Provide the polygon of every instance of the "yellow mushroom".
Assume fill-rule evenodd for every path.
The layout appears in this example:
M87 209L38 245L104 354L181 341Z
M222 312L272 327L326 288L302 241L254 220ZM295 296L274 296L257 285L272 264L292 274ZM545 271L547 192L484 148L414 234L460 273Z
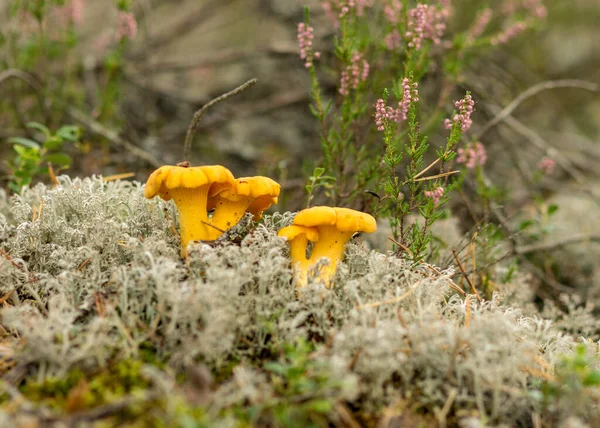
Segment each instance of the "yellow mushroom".
M211 221L214 226L223 231L225 231L237 224L246 212L253 213L255 222L260 219L263 211L267 209L273 204L277 203L280 190L280 186L277 182L267 177L258 176L254 177L237 178L232 186L226 186L216 185L211 188L209 199L209 209L215 208Z
M208 197L211 186L217 185L223 188L233 185L234 179L232 174L227 168L218 165L210 166L190 167L184 164L180 166L163 166L154 171L147 180L143 195L147 198L152 198L157 195L166 200L173 199L179 211L179 215L181 246L181 255L185 256L187 252L187 247L190 241L199 240L214 240L218 235L216 230L209 225L210 221L208 217L207 208Z
M290 256L292 260L292 266L296 283L296 287L300 288L307 285L307 278L311 263L307 258L307 249L308 241L315 242L319 241L319 235L316 228L291 225L280 230L277 236L284 237L290 244Z
M297 213L292 226L280 230L279 235L285 237L290 241L291 249L290 253L294 266L298 265L304 269L299 275L296 282L298 287L306 286L308 273L317 263L320 259L325 258L329 259L329 263L318 271L318 277L327 287L331 287L338 263L343 259L345 246L355 232L373 233L376 229L376 220L368 214L345 208L320 207L316 206ZM314 240L305 232L304 236L313 243L312 252L309 259L302 259L302 251L300 247L303 243L305 253L307 241L294 241L287 237L291 234L287 229L298 226L304 230L316 230L318 239Z

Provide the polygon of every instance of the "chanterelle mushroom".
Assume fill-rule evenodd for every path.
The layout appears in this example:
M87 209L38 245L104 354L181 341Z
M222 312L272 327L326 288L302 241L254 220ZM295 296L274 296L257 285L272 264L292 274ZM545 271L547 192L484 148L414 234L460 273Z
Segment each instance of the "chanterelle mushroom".
M193 167L181 166L171 166L167 165L159 168L152 173L146 183L143 195L147 198L152 198L158 195L165 200L173 199L179 211L181 250L182 257L186 255L189 242L195 240L215 240L217 235L215 230L209 225L210 221L208 217L207 206L209 190L212 185L217 185L224 187L233 185L234 179L232 174L227 168L218 165Z
M298 288L304 287L307 283L307 275L312 263L306 257L308 241L315 242L319 241L319 235L317 229L313 227L307 227L292 225L279 230L278 236L283 237L290 243L290 255L295 276L295 281Z
M343 259L345 246L355 232L364 232L371 233L376 230L376 220L368 214L345 208L321 207L317 206L299 212L294 219L293 225L280 230L278 235L290 240L290 255L296 271L296 284L298 288L307 285L308 273L323 256L331 261L319 271L318 277L327 287L331 287L333 278L335 274L338 262ZM312 252L309 259L306 259L306 247L308 239L313 243ZM300 249L304 245L304 250Z
M246 212L253 213L255 222L260 219L263 211L267 209L273 204L277 204L280 191L280 186L277 182L267 177L258 176L254 177L237 178L232 186L224 186L216 185L212 187L209 196L209 209L214 207L214 212L211 221L214 226L224 231L232 227L237 224Z

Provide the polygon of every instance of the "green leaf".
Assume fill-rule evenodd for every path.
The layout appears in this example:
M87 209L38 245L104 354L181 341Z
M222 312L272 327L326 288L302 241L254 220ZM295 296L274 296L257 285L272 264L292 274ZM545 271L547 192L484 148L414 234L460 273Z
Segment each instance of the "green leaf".
M35 141L27 138L19 137L12 137L7 140L7 142L12 144L16 144L33 149L39 150L40 149L40 145Z
M43 145L44 149L52 151L53 150L57 150L61 149L63 145L63 141L59 138L55 136L51 137L44 142Z
M37 122L27 122L27 127L38 130L44 134L45 138L50 138L51 136L51 132L49 128L44 125Z
M559 208L560 207L556 204L552 204L548 206L547 213L549 216L555 213Z
M583 385L587 387L592 386L596 386L600 385L600 371L595 370L593 371L587 375L583 381Z
M318 167L314 169L313 175L315 178L319 178L325 171L325 169L321 167Z
M19 145L14 145L13 147L14 151L18 153L21 158L25 160L33 160L34 162L39 160L39 152L35 149L30 148Z
M65 153L52 153L54 154L49 154L45 156L45 161L58 166L68 166L72 163L72 159L71 156Z
M63 126L57 131L56 136L57 136L64 140L75 142L79 140L81 136L81 132L80 127L67 125L68 126Z
M522 231L535 224L535 221L533 220L525 220L520 223L519 226L518 230L521 231Z
M271 372L285 377L287 374L287 368L283 365L279 363L273 362L269 362L271 363L267 363L262 367L267 370Z
M330 401L323 399L318 400L314 400L307 402L304 406L306 410L315 412L323 414L327 414L332 410L332 405Z

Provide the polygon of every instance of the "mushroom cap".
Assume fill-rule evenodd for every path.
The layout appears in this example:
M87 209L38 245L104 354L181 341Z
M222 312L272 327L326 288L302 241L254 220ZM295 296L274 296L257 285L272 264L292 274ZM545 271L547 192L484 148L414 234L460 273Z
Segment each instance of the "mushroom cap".
M244 198L250 198L251 202L247 210L255 215L267 209L273 204L277 204L280 191L280 185L269 177L259 176L254 177L244 177L235 179L233 186L221 185L217 184L212 186L209 195L209 209L214 208L216 196L236 202Z
M295 216L293 224L299 226L311 227L324 226L334 226L339 230L345 232L361 232L372 233L377 229L376 220L371 215L358 211L346 208L331 207L323 206L316 206L301 211Z
M152 198L158 195L165 200L170 200L172 196L169 191L174 189L181 188L191 189L216 183L223 186L232 185L234 181L233 174L226 168L220 165L188 167L165 165L154 171L147 180L143 195L147 198Z
M312 227L308 227L295 225L291 225L283 228L278 232L278 236L283 237L290 241L294 239L300 235L305 234L308 240L312 242L317 242L319 239L319 235L317 229Z

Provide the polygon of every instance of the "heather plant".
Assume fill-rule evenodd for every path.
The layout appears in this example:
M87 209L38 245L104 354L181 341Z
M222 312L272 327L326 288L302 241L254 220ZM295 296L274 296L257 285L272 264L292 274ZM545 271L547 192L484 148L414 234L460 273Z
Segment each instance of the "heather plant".
M34 120L47 129L56 129L80 116L78 108L90 114L87 122L97 120L110 123L119 122L118 102L122 95L124 56L131 39L137 34L137 23L131 11L132 3L128 0L116 0L112 2L117 18L116 27L110 32L99 36L96 41L99 76L91 85L90 77L93 73L92 64L84 63L84 56L81 52L80 39L81 28L85 25L86 0L37 0L33 1L11 0L4 7L6 24L0 30L0 84L4 95L0 101L0 109L13 112L14 120L24 135L12 138L32 140L35 136L27 123ZM15 168L28 169L27 175L43 177L44 171L30 168L24 158L35 157L29 149L26 153L18 152L13 162L22 165ZM28 179L13 181L13 189L28 183ZM88 84L82 85L82 72L87 74ZM67 165L65 153L59 166ZM71 154L85 147L72 147Z
M468 28L449 30L455 9L449 1L420 2L389 0L383 2L323 0L321 4L333 30L333 38L316 38L307 8L305 21L298 25L300 56L310 76L312 103L310 107L319 124L322 154L319 164L330 179L324 195L331 204L368 208L391 222L396 249L407 253L415 262L431 255L431 229L434 222L445 215L445 206L453 192L464 185L464 179L473 182L485 205L497 195L485 180L483 170L487 157L485 147L471 132L476 102L468 91L463 93L465 73L471 63L498 45L507 43L526 29L535 28L547 13L541 2L505 2L496 10L481 6ZM326 93L320 81L326 73L334 75L338 82L335 94ZM309 202L316 198L313 185L309 183ZM414 213L418 221L407 222Z

